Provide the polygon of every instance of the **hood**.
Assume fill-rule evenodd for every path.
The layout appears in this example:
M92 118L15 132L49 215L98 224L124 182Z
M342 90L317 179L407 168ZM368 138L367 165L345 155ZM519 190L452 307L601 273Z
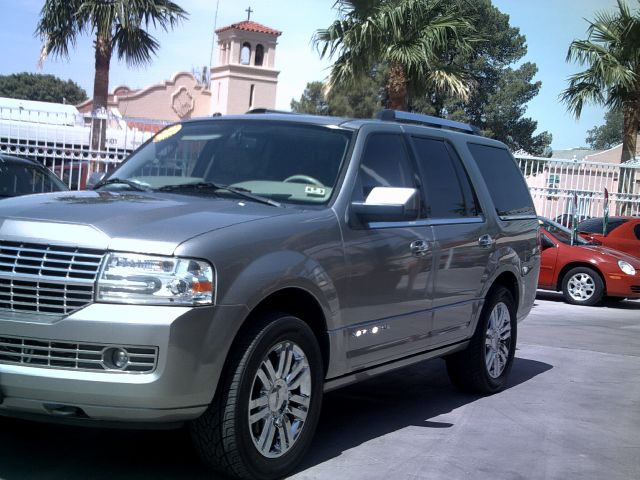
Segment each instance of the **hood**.
M179 244L203 233L265 218L294 213L294 211L256 203L250 200L217 198L212 196L201 196L147 192L130 192L80 191L25 196L0 200L0 240L27 241L101 249L106 249L171 255Z
M638 270L640 269L640 259L632 256L626 253L602 246L589 245L587 246L580 246L577 248L588 250L606 259L622 260L628 263Z

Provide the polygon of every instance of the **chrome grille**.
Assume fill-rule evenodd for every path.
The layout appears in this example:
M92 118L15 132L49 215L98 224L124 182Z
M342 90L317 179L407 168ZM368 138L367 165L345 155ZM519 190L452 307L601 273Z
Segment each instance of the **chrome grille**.
M140 346L119 346L99 344L91 344L4 336L0 336L0 364L18 364L28 366L91 371L101 371L139 373L149 373L155 370L157 362L158 351L156 347ZM129 355L129 361L125 369L118 369L105 363L105 353L109 348L125 348Z
M90 303L93 299L94 285L104 252L97 250L2 241L0 245L0 308L15 311L27 311L56 314L68 314Z

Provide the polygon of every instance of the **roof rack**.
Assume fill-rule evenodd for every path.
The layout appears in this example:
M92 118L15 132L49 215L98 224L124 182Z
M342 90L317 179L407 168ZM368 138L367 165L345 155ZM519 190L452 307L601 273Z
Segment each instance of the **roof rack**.
M293 113L295 112L272 109L264 108L254 108L244 113L249 114L266 114L270 113L277 114L295 114Z
M422 114L411 113L397 110L385 109L378 113L376 117L381 120L386 121L394 121L402 123L412 123L439 128L454 130L477 135L480 135L480 129L469 124L449 120L433 116Z

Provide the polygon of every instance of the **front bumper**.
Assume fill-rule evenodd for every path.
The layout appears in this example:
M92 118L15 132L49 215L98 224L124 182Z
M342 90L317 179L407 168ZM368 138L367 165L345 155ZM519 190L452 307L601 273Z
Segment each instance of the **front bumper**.
M64 318L6 312L0 311L0 336L115 346L129 345L157 347L158 351L157 363L154 371L147 373L128 373L116 371L88 371L76 368L66 369L3 362L0 355L0 415L14 416L63 417L109 422L154 423L166 423L190 420L202 414L212 399L231 343L247 312L245 306L188 307L93 304Z
M607 295L612 296L629 298L634 299L640 298L640 273L638 270L635 275L629 275L622 273L609 273L605 274Z

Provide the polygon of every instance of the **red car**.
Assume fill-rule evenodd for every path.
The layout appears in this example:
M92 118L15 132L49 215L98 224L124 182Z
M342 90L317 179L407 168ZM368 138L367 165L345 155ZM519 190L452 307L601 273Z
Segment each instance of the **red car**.
M582 221L578 226L578 231L586 238L594 242L602 245L628 254L636 257L640 257L640 218L636 217L609 217L606 235L603 235L603 217L598 217Z
M545 218L540 218L540 230L542 246L542 254L538 288L549 290L562 291L565 299L568 303L580 305L595 305L605 297L611 300L621 300L625 298L640 298L640 259L603 246L595 245L579 236L575 245L571 245L571 231L557 223Z

